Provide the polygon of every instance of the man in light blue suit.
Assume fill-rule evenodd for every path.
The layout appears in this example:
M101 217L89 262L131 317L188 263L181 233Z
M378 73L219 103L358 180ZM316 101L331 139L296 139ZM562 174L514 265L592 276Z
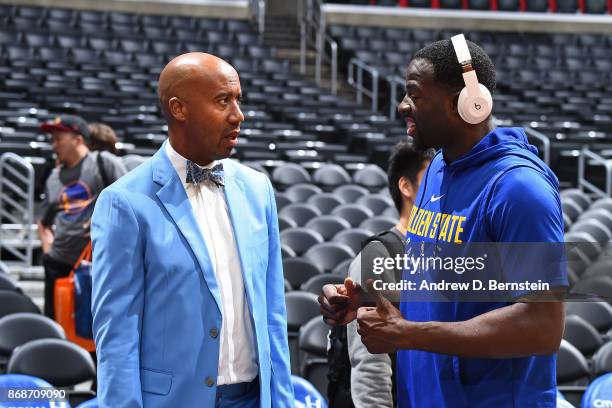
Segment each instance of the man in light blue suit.
M284 287L275 199L271 183L263 174L227 159L236 144L243 116L240 107L241 90L238 75L233 67L217 57L202 53L188 53L175 58L162 71L159 81L160 102L169 127L169 138L152 158L103 191L98 200L92 220L94 333L98 359L98 400L101 407L117 408L130 407L213 407L217 408L294 407L287 340Z

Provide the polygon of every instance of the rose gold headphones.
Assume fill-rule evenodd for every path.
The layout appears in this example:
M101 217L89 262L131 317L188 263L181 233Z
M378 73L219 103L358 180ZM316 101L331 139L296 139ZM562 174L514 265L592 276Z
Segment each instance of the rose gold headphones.
M466 122L470 124L478 124L484 121L491 113L493 104L491 93L485 86L479 83L474 69L466 40L462 33L451 38L452 43L458 60L462 67L465 86L461 91L458 100L458 112L461 118Z

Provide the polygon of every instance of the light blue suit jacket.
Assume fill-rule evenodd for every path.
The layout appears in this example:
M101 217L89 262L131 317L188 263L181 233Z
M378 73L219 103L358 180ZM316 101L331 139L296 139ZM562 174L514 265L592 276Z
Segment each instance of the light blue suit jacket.
M162 147L152 158L104 190L98 198L92 219L93 261L93 322L98 361L98 400L101 407L115 408L130 407L214 407L219 354L221 324L220 293L204 240L199 230L183 185ZM290 374L284 296L284 287L275 199L271 183L263 174L230 160L222 160L225 171L225 195L238 248L247 298L254 331L259 368L261 407L294 407L294 402Z

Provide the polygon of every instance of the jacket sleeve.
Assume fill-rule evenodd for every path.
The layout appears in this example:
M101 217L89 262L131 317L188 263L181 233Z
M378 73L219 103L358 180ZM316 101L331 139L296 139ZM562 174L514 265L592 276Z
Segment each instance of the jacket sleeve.
M93 328L98 360L98 403L101 408L134 408L143 406L141 392L140 369L140 339L142 323L144 290L144 272L142 242L139 224L132 208L124 196L118 191L111 188L103 191L97 201L92 219L93 265L92 275L93 279L92 305L93 321Z
M347 325L347 339L349 359L351 364L351 393L353 402L356 408L367 408L372 407L393 408L392 381L392 369L391 360L388 354L370 354L362 342L357 330L357 322L353 321ZM349 276L357 282L362 282L362 275L361 266L371 264L372 257L388 257L389 254L381 243L374 241L364 247L362 251L351 263L349 267ZM388 282L395 281L393 271L385 271L385 275L377 278ZM362 255L366 258L362 263Z
M268 264L266 283L267 313L267 320L269 332L272 375L271 382L271 399L273 407L293 408L295 406L293 388L291 378L289 353L287 335L287 323L284 290L284 279L281 256L278 220L274 192L270 181L266 178L268 188L269 202L267 215L269 243Z

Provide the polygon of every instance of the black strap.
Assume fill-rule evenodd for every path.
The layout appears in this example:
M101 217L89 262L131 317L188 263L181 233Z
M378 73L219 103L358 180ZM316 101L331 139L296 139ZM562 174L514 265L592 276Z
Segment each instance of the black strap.
M331 347L328 351L328 393L329 406L336 408L354 408L350 387L350 381L351 367L348 352L347 335L345 326L337 326L331 329L330 338ZM405 250L403 241L399 236L390 230L372 236L366 239L362 245L362 249L369 243L375 241L381 242L385 247L390 256L394 257L398 254L403 254ZM397 406L396 397L396 353L389 354L392 365L392 394L395 407Z
M103 161L101 152L97 152L97 156L96 161L97 159L97 164L103 183L103 188L105 188L111 184L111 183L107 174L106 173Z
M382 243L391 257L394 257L399 254L402 255L405 250L404 244L401 238L395 233L391 230L387 230L372 236L366 239L362 245L362 249L369 243L374 241L378 241Z

